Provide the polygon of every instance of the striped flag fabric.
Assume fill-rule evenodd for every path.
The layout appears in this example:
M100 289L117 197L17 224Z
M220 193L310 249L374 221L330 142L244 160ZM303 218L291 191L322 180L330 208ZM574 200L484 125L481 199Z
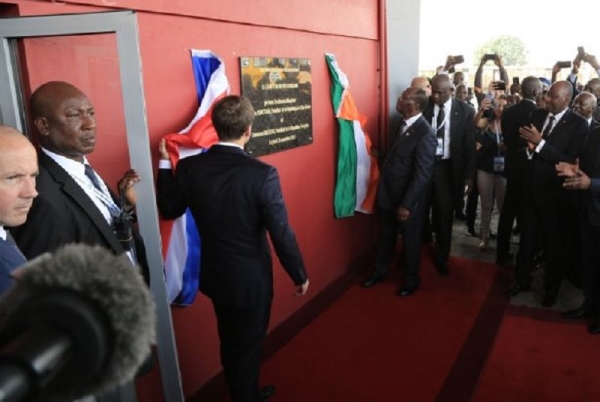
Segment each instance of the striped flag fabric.
M339 140L337 174L334 195L334 208L336 218L353 216L355 211L366 213L374 213L379 170L376 159L371 152L371 141L364 129L367 120L366 116L359 113L352 95L349 89L349 82L347 77L341 70L333 54L325 54L332 81L331 93L334 112L339 124Z
M197 113L187 127L177 133L166 135L166 146L174 170L179 160L204 151L219 140L212 124L211 117L212 108L215 102L229 94L229 86L225 71L225 66L221 59L209 50L192 50L191 55L199 103ZM163 241L165 279L169 303L186 306L192 304L199 289L200 265L201 241L197 227L189 209L183 215L175 220L161 222L161 234Z

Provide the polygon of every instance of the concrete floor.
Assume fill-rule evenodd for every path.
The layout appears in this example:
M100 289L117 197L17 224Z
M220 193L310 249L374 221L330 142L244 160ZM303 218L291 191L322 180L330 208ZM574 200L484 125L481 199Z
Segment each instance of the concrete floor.
M496 248L495 239L490 240L489 246L487 252L481 252L478 247L481 241L479 237L469 237L467 234L467 229L466 225L463 221L455 220L453 228L453 233L451 254L465 258L491 262L495 262L496 256ZM533 274L532 291L521 293L511 299L511 304L519 306L536 307L541 308L541 302L544 295L543 286L543 269L538 269ZM551 308L560 311L566 311L574 309L580 306L583 300L583 296L582 291L566 280L563 280L558 296L557 303ZM519 236L514 234L511 241L511 253L516 256L518 249ZM494 209L491 227L493 232L497 230L498 214ZM475 226L476 233L480 234L480 212L478 208ZM510 275L514 276L514 263L515 259L514 257L512 266L503 267L498 269L505 269L510 270Z

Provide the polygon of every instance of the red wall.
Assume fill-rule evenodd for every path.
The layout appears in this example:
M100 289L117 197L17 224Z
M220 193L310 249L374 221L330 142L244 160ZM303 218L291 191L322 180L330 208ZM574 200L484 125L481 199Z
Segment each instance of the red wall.
M373 216L363 216L334 220L333 203L337 145L337 126L331 105L329 73L324 58L326 51L335 54L342 69L348 75L359 110L368 116L367 132L371 134L374 145L379 143L381 115L379 77L379 0L235 0L223 1L121 0L80 0L77 5L23 0L5 1L18 5L20 16L106 10L105 5L138 10L138 19L145 95L151 146L154 150L161 136L184 128L195 113L197 103L189 49L210 49L223 59L233 94L240 92L239 56L252 56L310 58L312 67L313 144L260 158L278 167L291 221L304 255L311 282L310 294L304 298L293 298L293 285L279 265L275 266L275 297L271 322L271 329L279 324L345 271L354 260L372 251L375 235ZM109 55L114 38L97 35L95 39L72 39L62 43L94 48L105 55L91 64L77 67L65 62L45 64L28 60L27 66L33 88L48 79L61 79L79 83L97 107L99 134L103 136L93 160L102 174L116 180L127 166L121 104L113 102L120 92L115 54ZM200 295L192 307L172 309L184 391L188 397L220 371L216 325L210 302ZM143 380L139 389L142 401L161 401L159 381ZM56 60L45 38L27 42L27 51ZM81 47L68 60L76 60L82 53ZM91 78L86 82L86 71L96 68ZM65 55L69 46L60 46ZM157 379L159 374L153 373L150 379Z

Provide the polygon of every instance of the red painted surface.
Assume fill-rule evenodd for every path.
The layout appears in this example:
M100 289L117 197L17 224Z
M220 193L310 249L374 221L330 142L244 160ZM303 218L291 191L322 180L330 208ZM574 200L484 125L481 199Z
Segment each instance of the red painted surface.
M233 93L240 93L239 56L266 56L311 58L312 69L313 144L260 158L278 167L291 222L296 232L311 280L309 295L304 298L293 297L293 285L277 261L274 268L275 292L271 328L279 324L345 271L353 261L372 250L376 234L374 217L364 216L335 220L333 212L333 194L336 166L338 129L331 106L329 73L324 58L326 52L334 53L343 71L348 75L359 110L370 118L366 128L376 147L379 142L381 118L379 83L379 0L338 0L325 2L317 0L241 0L196 2L167 0L150 2L141 0L81 1L76 6L20 0L6 2L19 5L20 15L34 15L98 11L104 4L140 10L138 18L145 97L151 148L155 150L162 135L182 130L194 115L197 105L189 49L210 49L223 59ZM114 182L128 166L118 68L113 34L74 38L45 38L25 41L27 68L32 89L44 81L58 79L70 81L81 87L93 101L97 110L100 142L92 160L101 174ZM193 306L185 308L173 307L172 312L185 395L191 395L220 371L216 325L211 303L200 295ZM156 370L137 384L141 401L162 401L159 374Z

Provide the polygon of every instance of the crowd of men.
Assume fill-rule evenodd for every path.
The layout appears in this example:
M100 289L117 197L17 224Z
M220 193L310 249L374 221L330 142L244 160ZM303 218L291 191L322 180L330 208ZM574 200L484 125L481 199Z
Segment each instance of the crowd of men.
M476 124L486 110L476 111L472 101L475 96L479 108L492 108L509 103L498 114L500 120L495 133L498 142L493 160L495 173L502 177L504 194L497 231L496 263L500 265L515 265L515 281L505 293L510 297L531 290L532 271L541 264L544 269L542 307L551 307L556 303L562 280L569 279L584 290L585 301L578 309L562 313L565 319L589 318L589 333L600 334L600 126L599 119L600 78L593 78L583 86L576 80L581 63L589 63L600 76L600 66L595 56L579 52L571 64L571 73L566 81L555 80L564 63L555 64L551 78L529 76L508 86L509 78L499 55L484 55L475 76L473 90L467 86L463 72L450 73L459 61L450 56L433 78L416 76L399 98L396 109L402 117L400 127L394 135L383 165L377 200L380 212L380 233L377 243L375 269L362 284L367 289L384 280L395 249L395 235L400 232L404 243L400 264L406 272L397 292L398 296L411 296L420 286L419 268L421 245L418 241L429 242L435 233L433 262L440 275L448 275L451 270L448 263L454 219L468 219L464 212L464 197L472 193L483 156L482 143L486 134ZM483 65L492 60L499 69L501 79L482 86ZM518 229L520 236L516 260L510 252L511 234Z
M570 278L582 286L586 300L578 309L563 313L566 319L590 318L589 333L600 334L600 107L600 78L591 79L581 89L576 76L582 63L588 63L600 74L600 66L593 55L577 53L568 81L555 80L561 64L554 66L552 81L531 76L507 88L508 77L498 54L483 56L471 91L462 72L449 73L458 61L452 56L433 78L415 77L397 101L396 109L402 118L383 163L377 198L380 227L373 273L361 284L368 289L384 279L393 258L398 233L402 233L404 278L396 293L405 298L419 290L421 282L419 272L422 243L435 235L434 264L440 275L450 275L449 258L454 220L464 216L464 197L475 190L483 139L476 123L483 118L483 110L476 111L471 99L476 96L478 108L492 108L492 99L502 100L501 123L496 124L494 166L506 184L497 233L497 264L511 264L510 239L516 219L521 232L515 268L515 280L506 295L513 296L530 290L536 256L545 255L543 307L555 305L562 279ZM234 401L263 401L274 393L274 386L258 387L260 352L268 327L273 291L272 264L267 233L299 296L307 293L309 282L297 241L288 221L277 170L243 152L252 134L254 110L248 98L228 95L214 106L211 117L220 141L207 152L185 159L175 168L171 167L164 140L159 143L160 165L157 186L159 212L166 220L181 216L189 208L199 228L203 244L201 291L211 298L216 313L224 372ZM11 287L14 271L28 260L72 242L100 245L117 254L127 253L132 263L149 281L143 241L135 229L135 183L141 179L135 170L128 170L117 184L118 198L87 161L96 144L96 118L91 100L71 83L52 81L39 86L31 96L29 110L37 136L38 150L16 129L0 125L0 293ZM491 60L498 66L502 79L489 84L485 91L482 82L483 65ZM98 400L114 400L111 393L94 397ZM484 118L493 121L493 113Z

